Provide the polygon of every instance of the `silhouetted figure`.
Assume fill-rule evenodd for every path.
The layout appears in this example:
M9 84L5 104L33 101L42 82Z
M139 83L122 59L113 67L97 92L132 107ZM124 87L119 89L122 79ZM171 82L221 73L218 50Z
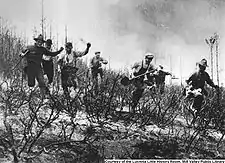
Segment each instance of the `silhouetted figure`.
M43 55L42 62L44 73L45 74L47 75L48 80L48 84L51 84L53 82L54 72L53 58L54 57L50 56ZM45 48L49 51L51 51L52 41L51 39L47 39L45 43Z
M108 61L101 57L100 54L102 52L95 52L95 56L91 59L90 63L92 78L94 85L95 91L99 90L98 89L98 75L100 75L102 81L103 77L103 73L102 64L107 64L108 62Z
M167 75L172 75L172 74L163 70L163 66L159 65L159 68L156 75L155 76L155 80L157 88L158 89L160 94L163 94L165 89L165 79Z

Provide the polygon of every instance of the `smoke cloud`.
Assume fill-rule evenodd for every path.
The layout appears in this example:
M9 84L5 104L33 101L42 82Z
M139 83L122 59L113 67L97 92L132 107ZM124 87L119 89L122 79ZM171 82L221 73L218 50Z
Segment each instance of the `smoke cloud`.
M223 55L225 51L223 44L225 43L225 19L224 15L225 9L225 1L221 0L162 0L81 0L49 0L44 2L44 12L46 19L52 23L53 42L56 40L56 31L59 35L59 46L64 45L65 29L66 24L68 28L68 40L75 42L81 38L92 43L91 52L87 55L87 59L93 56L95 51L102 51L102 56L109 60L111 68L115 69L119 69L131 66L134 62L139 61L143 58L145 52L151 52L155 54L154 64L163 64L166 69L171 71L178 76L188 77L194 69L196 62L203 58L207 58L210 67L210 52L209 48L204 39L208 38L216 32L220 35L219 44L220 75L225 81L224 65L222 61L225 59ZM0 7L0 14L12 19L15 25L19 25L24 24L23 29L29 29L31 32L34 25L40 27L41 6L39 1L34 1L23 0L19 2L15 0L10 0L10 4L0 0L8 6L12 3L20 3L21 8L14 8L14 12L8 12L7 7ZM26 31L27 37L31 38L32 34Z
M112 58L112 62L116 63L114 67L119 67L125 65L129 65L138 60L142 59L144 52L149 51L155 53L155 64L164 64L167 69L171 69L174 74L181 75L186 78L194 69L196 62L204 58L208 59L208 64L210 64L210 54L209 47L204 40L217 32L220 36L220 61L224 59L223 55L224 50L223 46L224 38L224 20L225 2L221 0L209 1L211 0L201 0L197 1L193 0L176 0L172 1L166 0L141 0L137 1L129 0L115 0L108 1L98 0L98 7L99 21L103 29L101 28L100 33L102 33L99 38L100 39L106 40L104 46L104 53ZM220 63L221 76L224 68L223 62Z

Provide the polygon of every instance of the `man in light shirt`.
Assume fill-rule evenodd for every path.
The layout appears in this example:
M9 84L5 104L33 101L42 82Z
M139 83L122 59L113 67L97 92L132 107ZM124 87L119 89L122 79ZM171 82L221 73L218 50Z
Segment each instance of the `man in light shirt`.
M71 42L67 42L65 46L65 48L66 52L61 55L59 55L57 62L59 64L59 68L58 69L61 73L61 81L63 90L65 95L67 96L69 95L69 91L68 89L69 87L73 87L75 90L77 86L76 77L76 73L78 69L77 64L76 62L78 58L83 56L87 54L88 53L91 46L90 42L89 44L88 42L87 45L86 49L82 52L77 51L73 51L73 46Z
M135 109L138 104L139 101L142 96L143 93L145 88L144 87L145 83L146 84L149 86L155 85L154 84L154 72L158 71L157 70L157 68L151 63L154 57L154 55L150 53L146 53L145 55L145 59L140 62L135 63L132 67L133 71L133 76L138 78L135 78L135 80L133 80L133 84L135 87L135 89L132 94L132 101L131 112L134 113L135 113ZM144 74L148 72L152 72L145 75ZM136 76L141 76L139 77Z

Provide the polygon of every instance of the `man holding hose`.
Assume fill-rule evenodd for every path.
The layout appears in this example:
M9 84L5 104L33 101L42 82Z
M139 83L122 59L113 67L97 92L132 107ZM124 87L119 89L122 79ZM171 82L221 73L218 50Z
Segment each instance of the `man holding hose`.
M208 95L208 93L205 88L206 83L212 87L218 90L219 90L219 86L215 85L210 77L206 71L205 71L207 66L208 67L206 58L201 60L201 61L196 63L197 67L197 70L186 80L187 86L185 91L187 99L188 98L195 98L191 107L195 114L195 115L199 115L200 112L202 108L204 97Z
M133 82L133 83L136 88L133 92L132 95L132 101L131 112L134 113L135 111L135 109L140 99L141 98L144 91L144 84L148 84L146 85L151 86L154 84L154 72L157 70L155 66L151 63L153 58L155 56L150 53L146 53L145 55L145 59L140 62L136 63L132 66L133 72L133 76L138 78L135 78ZM146 73L148 74L144 75L142 75ZM151 72L152 73L147 73L147 72ZM136 77L139 76L141 77Z

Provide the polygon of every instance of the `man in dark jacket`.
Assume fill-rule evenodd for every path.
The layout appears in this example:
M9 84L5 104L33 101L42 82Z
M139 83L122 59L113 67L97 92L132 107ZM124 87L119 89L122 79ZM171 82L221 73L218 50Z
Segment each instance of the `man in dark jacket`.
M99 74L102 81L103 77L103 73L102 64L108 64L108 61L101 57L100 54L102 52L98 51L96 53L95 51L95 56L91 59L90 64L91 71L93 83L95 88L95 91L97 91L98 87L98 74Z
M197 63L197 71L192 74L191 75L186 81L188 85L188 86L186 90L186 96L192 98L194 98L194 101L192 105L192 109L197 112L196 115L201 109L202 103L204 99L204 95L208 96L207 95L207 92L204 87L206 82L208 84L212 87L218 89L219 87L213 83L213 82L208 74L205 70L207 66L207 61L206 59L202 59L201 61Z
M159 65L159 68L157 74L155 76L155 80L157 88L158 89L160 94L163 94L164 93L165 85L165 77L168 75L172 75L172 74L163 70L163 66L161 65Z
M63 49L63 47L61 47L59 51L53 52L51 52L44 47L42 46L45 41L43 38L43 36L41 34L36 38L33 39L36 41L34 45L29 46L24 50L23 51L21 55L22 57L24 56L26 60L27 64L26 68L25 66L27 77L28 75L28 86L30 87L34 87L35 85L35 79L37 80L39 85L42 96L43 98L47 90L47 88L44 81L43 70L41 65L42 61L43 54L45 54L47 56L55 56L59 54Z
M44 72L45 75L46 73L48 80L48 84L51 84L53 82L54 70L53 62L53 58L52 56L48 56L44 54L42 60L42 64ZM45 43L45 48L49 51L51 51L52 41L51 39L47 39Z

